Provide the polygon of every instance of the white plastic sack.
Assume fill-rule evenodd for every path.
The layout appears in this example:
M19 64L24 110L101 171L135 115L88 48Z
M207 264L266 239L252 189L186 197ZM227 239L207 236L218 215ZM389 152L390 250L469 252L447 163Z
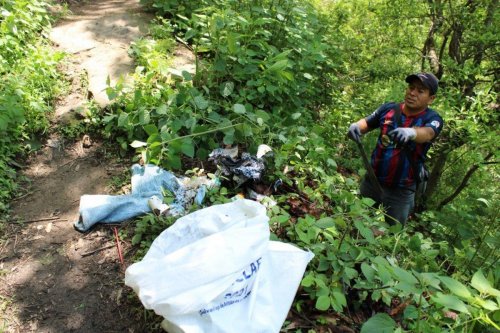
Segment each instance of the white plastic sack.
M265 206L250 200L238 200L231 203L209 207L184 216L157 237L143 260L130 266L126 271L125 283L134 289L145 307L166 318L162 325L169 333L226 333L245 332L272 333L279 332L288 312L308 262L312 259L313 254L284 243L269 241L269 229Z

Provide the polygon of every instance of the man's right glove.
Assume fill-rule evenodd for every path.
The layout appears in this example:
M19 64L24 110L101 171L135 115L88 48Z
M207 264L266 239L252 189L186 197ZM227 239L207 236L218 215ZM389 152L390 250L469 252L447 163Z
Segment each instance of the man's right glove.
M360 127L357 122L350 125L350 126L347 134L349 138L357 142L360 142L360 138L362 134L361 131Z

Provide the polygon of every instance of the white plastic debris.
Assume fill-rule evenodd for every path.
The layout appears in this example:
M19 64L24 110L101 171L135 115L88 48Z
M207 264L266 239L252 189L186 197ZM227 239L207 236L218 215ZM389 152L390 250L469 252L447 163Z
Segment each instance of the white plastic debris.
M156 238L143 260L128 267L125 274L125 283L134 289L146 309L151 309L165 318L161 326L170 333L226 333L245 332L278 333L287 315L307 265L314 255L310 252L304 251L292 245L279 242L269 241L270 232L265 207L252 200L241 199L225 204L208 207L182 217Z

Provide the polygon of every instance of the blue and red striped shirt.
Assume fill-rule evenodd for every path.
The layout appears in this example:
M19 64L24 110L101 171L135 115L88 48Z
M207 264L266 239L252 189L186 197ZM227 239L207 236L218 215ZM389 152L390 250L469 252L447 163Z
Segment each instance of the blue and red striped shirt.
M400 145L395 144L387 134L399 126L395 118L396 110L396 103L386 103L380 107L365 119L370 129L380 128L380 134L377 141L377 144L372 154L371 163L377 177L381 185L389 187L412 187L415 183L415 178L414 171L408 158L406 153ZM400 121L402 127L431 127L436 134L434 140L441 131L443 126L443 120L436 111L428 108L415 115L408 116L402 111ZM423 167L427 152L431 146L431 142L425 143L417 143L412 141L408 144L411 158L415 163L419 172ZM404 110L404 104L402 103L399 110Z

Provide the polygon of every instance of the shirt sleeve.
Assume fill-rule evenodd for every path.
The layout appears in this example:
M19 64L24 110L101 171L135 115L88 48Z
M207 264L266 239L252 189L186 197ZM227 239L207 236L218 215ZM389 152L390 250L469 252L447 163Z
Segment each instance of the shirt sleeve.
M371 114L366 117L365 119L370 129L374 129L380 127L380 120L390 107L391 103L386 103L381 106L377 109Z
M438 136L441 131L443 127L443 119L436 112L432 112L431 116L429 117L423 126L424 127L429 127L433 129L435 133L434 139Z

